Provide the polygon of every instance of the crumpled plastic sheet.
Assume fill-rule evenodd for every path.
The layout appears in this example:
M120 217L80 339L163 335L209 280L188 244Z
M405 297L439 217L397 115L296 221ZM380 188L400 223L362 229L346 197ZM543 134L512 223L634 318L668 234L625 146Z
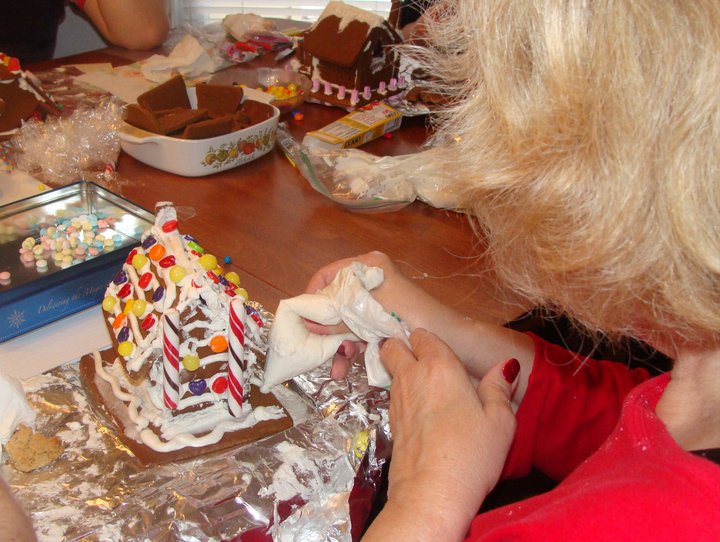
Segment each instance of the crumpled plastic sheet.
M35 120L25 123L12 138L13 152L17 167L39 179L56 186L69 184L79 179L112 181L115 177L116 164L120 151L120 144L118 132L122 118L122 106L116 99L107 98L90 107L80 107L67 116L57 117L49 117L43 122Z
M65 448L62 456L48 467L24 475L5 463L1 472L32 519L39 541L91 541L124 540L179 541L346 541L358 539L381 482L382 471L391 449L387 411L389 397L385 390L369 387L360 365L355 366L344 381L331 381L328 367L321 367L273 390L294 418L293 428L248 445L200 456L195 459L158 466L142 467L119 441L114 425L89 403L79 377L78 362L74 362L22 382L29 399L38 412L36 431L61 437Z
M378 156L355 148L341 149L330 149L302 144L291 135L284 122L278 126L277 140L287 157L298 169L314 189L333 201L350 209L383 212L397 211L418 199L438 209L459 210L460 203L459 195L453 186L453 179L439 163L436 156L428 152L433 143L429 141L419 153L396 156Z

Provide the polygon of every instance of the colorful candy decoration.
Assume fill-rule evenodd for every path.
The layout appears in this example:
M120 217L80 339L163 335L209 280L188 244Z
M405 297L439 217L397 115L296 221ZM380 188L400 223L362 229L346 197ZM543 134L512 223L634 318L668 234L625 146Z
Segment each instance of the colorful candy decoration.
M131 342L126 340L127 341L120 342L118 346L118 353L123 357L129 357L132 353L135 345Z
M164 371L163 386L163 393L165 406L173 411L178 406L180 385L179 372L180 316L177 310L171 309L166 312L163 316L163 367Z
M227 378L223 376L218 376L213 382L211 388L213 392L219 395L224 394L228 387L228 383Z
M216 353L220 353L226 351L228 348L228 340L222 335L216 335L210 340L209 345L211 350Z
M102 304L102 308L107 312L111 312L113 308L117 302L117 298L109 295L104 297Z
M188 354L183 357L182 363L184 368L188 371L192 372L197 370L200 366L200 360L198 356L194 354Z
M203 254L199 259L199 263L204 269L209 270L214 270L217 266L217 259L214 255L210 254Z
M138 284L139 285L141 289L145 290L150 284L153 278L153 274L152 273L148 271L143 274L139 279Z
M144 331L149 331L155 325L156 321L156 320L155 316L151 313L150 313L142 320L140 325L141 327Z
M227 397L228 407L231 414L236 417L240 416L242 412L242 405L244 401L244 391L241 384L242 374L246 364L244 360L243 352L245 343L245 322L246 312L242 300L234 299L230 302L229 311L229 325L230 329L229 338L228 381L229 384Z
M132 313L137 317L141 317L145 314L147 307L147 302L143 299L138 299L133 302L131 309Z
M170 280L174 283L180 283L187 273L183 267L178 265L174 265L171 269L170 267L169 276Z
M197 396L203 394L207 388L207 384L205 380L192 380L188 385L190 392Z
M132 260L132 264L135 269L140 270L147 264L148 258L144 254L138 253L133 256Z
M166 250L164 246L160 244L154 244L150 249L147 254L150 259L154 261L159 261L165 256Z

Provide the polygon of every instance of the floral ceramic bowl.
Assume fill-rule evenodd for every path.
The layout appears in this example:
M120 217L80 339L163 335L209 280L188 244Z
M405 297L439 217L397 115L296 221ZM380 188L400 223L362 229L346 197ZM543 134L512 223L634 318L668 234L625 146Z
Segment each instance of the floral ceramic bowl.
M273 106L273 116L255 125L227 134L206 139L192 140L177 138L155 134L124 123L120 130L119 135L122 150L139 161L161 170L187 177L200 177L227 170L250 162L268 153L274 147L280 111ZM191 104L194 108L196 103L194 89L189 89L188 93Z

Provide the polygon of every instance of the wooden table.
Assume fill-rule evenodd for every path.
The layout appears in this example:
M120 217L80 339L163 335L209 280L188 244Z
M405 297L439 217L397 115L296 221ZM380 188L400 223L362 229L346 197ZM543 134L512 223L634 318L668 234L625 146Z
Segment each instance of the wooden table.
M106 184L107 188L152 211L157 201L173 201L180 211L182 232L194 235L206 250L221 258L228 255L251 297L273 312L281 299L302 293L309 278L319 267L334 260L374 250L383 251L399 262L402 270L439 298L469 316L497 322L506 322L524 310L503 291L498 290L481 254L484 245L473 233L465 215L439 210L420 202L415 202L399 211L386 213L351 211L329 200L314 190L286 158L280 148L276 148L267 155L240 167L202 178L186 178L152 168L123 153L118 160L118 182ZM382 138L363 146L362 150L379 155L398 155L416 152L427 136L426 118L404 118L402 127L388 139ZM64 64L110 62L115 66L129 63L148 54L109 48L30 66L35 73ZM306 132L323 126L345 114L341 109L306 103L301 106L305 119L296 122L289 114L283 116L294 136L300 141ZM259 63L271 62L270 55Z

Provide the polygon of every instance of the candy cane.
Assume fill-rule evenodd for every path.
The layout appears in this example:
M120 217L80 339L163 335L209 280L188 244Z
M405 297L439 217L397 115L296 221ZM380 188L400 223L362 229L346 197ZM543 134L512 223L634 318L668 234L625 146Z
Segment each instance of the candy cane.
M229 357L228 358L228 379L229 385L227 389L227 397L228 407L231 414L236 417L240 416L242 412L243 396L244 391L241 384L244 363L243 358L243 352L245 341L244 333L245 329L245 319L246 315L243 303L241 299L235 298L231 300L229 308L229 324L230 330L228 344Z
M163 365L164 373L163 386L164 402L166 407L172 410L177 408L179 400L180 383L179 372L179 345L180 339L179 335L180 319L178 311L174 310L168 310L163 317Z

